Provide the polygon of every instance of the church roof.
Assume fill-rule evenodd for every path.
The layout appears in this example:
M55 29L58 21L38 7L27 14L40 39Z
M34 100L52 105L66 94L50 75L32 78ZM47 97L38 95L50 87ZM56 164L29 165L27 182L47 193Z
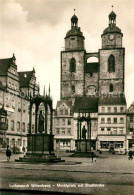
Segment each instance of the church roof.
M107 95L106 97L104 93L104 97L103 95L99 97L99 105L126 105L126 100L124 95L122 94L116 94L118 95L111 94L107 94Z
M110 33L118 33L122 34L120 28L116 27L118 26L113 25L108 27L103 31L103 34Z
M74 26L73 28L66 33L66 37L65 38L69 37L70 36L80 36L84 38L83 34L80 29L80 27Z
M80 109L81 111L81 112L85 110L90 113L94 113L98 112L98 97L93 96L89 96L87 97L78 97L75 99L74 106L74 110L73 108L74 113L79 113Z
M88 73L94 72L98 72L99 64L98 62L93 62L91 63L87 63L85 67L85 72Z
M20 87L28 87L29 85L29 83L33 74L33 71L27 71L23 72L18 72L19 77L20 81Z

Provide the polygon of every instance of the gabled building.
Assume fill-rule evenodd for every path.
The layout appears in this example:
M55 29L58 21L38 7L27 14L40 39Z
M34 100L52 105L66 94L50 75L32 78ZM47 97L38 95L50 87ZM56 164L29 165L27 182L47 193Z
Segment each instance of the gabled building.
M16 59L14 54L13 53L13 57L6 59L0 59L0 107L4 106L4 108L7 112L8 125L8 129L6 132L6 143L13 147L14 145L19 148L20 147L25 146L26 148L27 140L27 135L29 128L29 105L30 91L32 95L37 92L38 92L38 86L36 83L35 70L33 69L32 71L26 72L18 72L17 70ZM32 124L32 130L34 133L34 121ZM33 113L32 114L34 119L34 107L33 109Z

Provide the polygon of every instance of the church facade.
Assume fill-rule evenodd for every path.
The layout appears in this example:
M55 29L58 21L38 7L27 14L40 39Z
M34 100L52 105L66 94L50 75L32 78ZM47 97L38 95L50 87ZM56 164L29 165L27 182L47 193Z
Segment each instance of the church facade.
M101 36L102 43L100 49L96 52L92 53L88 53L85 48L85 38L82 31L78 25L78 19L75 13L71 19L71 29L66 33L65 40L65 50L61 52L61 92L60 101L58 101L56 111L55 122L58 118L59 123L59 127L55 126L56 144L61 143L61 148L67 148L66 141L70 146L72 142L72 149L77 138L77 120L79 116L86 115L90 115L91 119L91 134L92 146L97 149L108 150L111 146L118 150L121 147L126 149L126 101L124 93L125 67L125 49L122 45L123 34L116 24L116 14L112 11L109 15L109 23L107 28L103 32ZM62 120L63 116L65 121L67 117L71 117L72 121L71 134L73 138L72 138L66 133L68 127L61 125ZM66 106L70 111L71 109L70 115L58 115L57 111L62 104ZM64 113L64 107L63 105L61 113ZM96 62L91 60L96 57ZM63 128L65 132L64 135L62 134ZM84 122L81 126L85 126ZM56 133L58 128L58 136Z

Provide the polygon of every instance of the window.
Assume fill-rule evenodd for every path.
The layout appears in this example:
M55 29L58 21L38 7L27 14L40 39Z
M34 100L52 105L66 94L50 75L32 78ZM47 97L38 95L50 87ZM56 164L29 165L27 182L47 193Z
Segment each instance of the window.
M65 119L62 119L62 124L64 127L65 123Z
M18 104L18 111L21 112L21 105L19 101Z
M117 118L113 118L113 122L116 123L117 123Z
M114 112L117 113L117 107L114 107Z
M123 112L124 110L124 108L122 107L120 107L120 112Z
M68 119L68 125L71 125L71 119Z
M105 122L105 118L101 118L101 123L104 124Z
M75 91L75 85L72 85L72 92L74 95Z
M105 107L101 107L101 111L104 112L105 112Z
M130 115L129 118L130 122L133 122L133 115Z
M110 55L109 59L108 57L108 71L109 73L114 72L115 72L115 57L113 55Z
M58 118L56 121L56 125L59 126L60 122L60 120Z
M15 109L15 100L12 100L12 108Z
M21 122L17 121L17 131L20 131L20 123Z
M66 108L65 113L65 115L68 115L68 110Z
M93 73L91 71L90 73L90 77L93 77Z
M104 128L101 128L101 131L104 131Z
M133 132L133 128L130 128L129 131L132 132Z
M32 124L32 133L34 133L34 124Z
M76 61L73 57L70 61L70 72L76 72Z
M63 110L60 110L60 115L63 115Z
M29 134L30 127L29 122L27 125L27 131Z
M107 131L111 131L111 128L107 128Z
M65 130L62 130L62 135L65 135Z
M117 134L117 128L113 128L113 134Z
M23 121L22 126L22 131L25 132L25 123Z
M14 130L14 120L11 120L11 130Z
M68 135L72 134L71 133L71 131L70 127L67 131Z
M17 141L17 145L20 146L21 146L21 139L18 139Z
M107 123L110 124L111 124L111 118L107 118Z
M124 118L122 117L120 117L120 123L124 123Z
M119 130L119 134L123 134L123 132L124 128L122 127L120 127Z
M59 135L60 133L60 129L58 127L56 130L56 135Z
M111 112L111 107L108 107L108 112Z
M15 140L14 137L11 141L11 145L14 145L15 144Z
M113 92L113 84L110 84L109 89L110 92Z

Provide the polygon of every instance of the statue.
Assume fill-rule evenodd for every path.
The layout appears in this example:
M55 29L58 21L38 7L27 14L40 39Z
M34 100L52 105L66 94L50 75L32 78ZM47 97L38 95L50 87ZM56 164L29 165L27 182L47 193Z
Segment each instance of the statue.
M40 111L39 118L38 128L38 132L42 133L44 130L44 118L42 114L42 111Z
M87 131L85 127L85 124L82 129L82 138L85 139L86 139L86 135Z

